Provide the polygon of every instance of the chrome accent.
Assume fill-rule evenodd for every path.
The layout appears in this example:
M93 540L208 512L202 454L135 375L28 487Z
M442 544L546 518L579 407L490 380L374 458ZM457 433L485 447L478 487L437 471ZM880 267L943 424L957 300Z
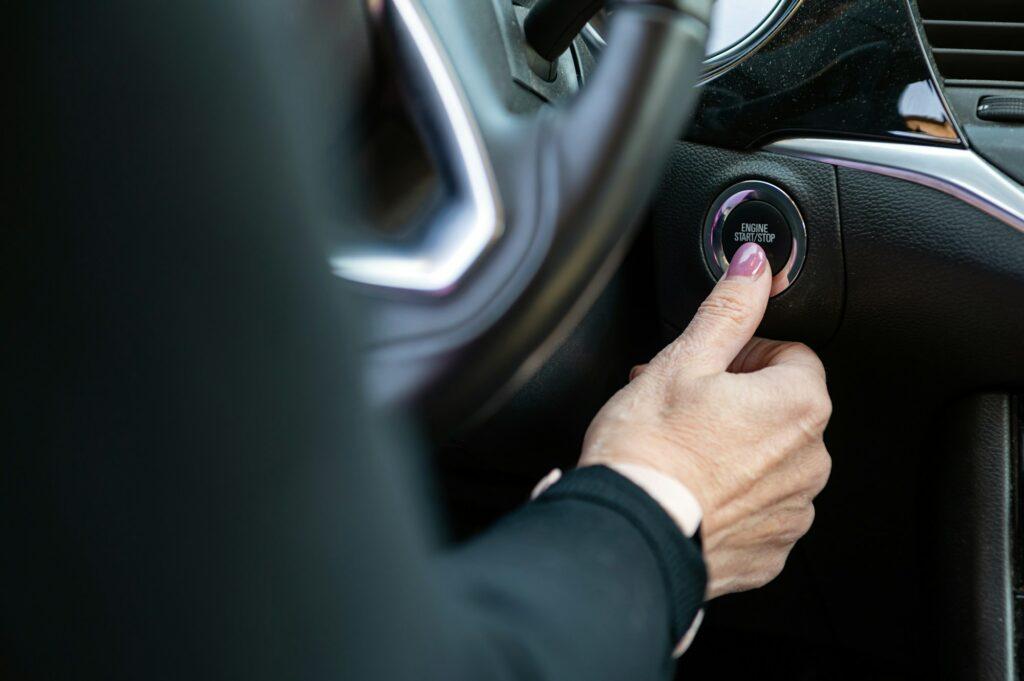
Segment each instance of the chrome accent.
M450 163L454 199L440 207L412 239L392 241L382 237L374 241L348 245L329 260L335 275L355 282L388 288L441 294L451 290L502 232L504 227L502 207L494 176L479 129L447 55L417 0L381 0L373 4L380 14L397 18L394 27L400 38L410 46L412 76L422 80L422 90L429 94L420 101L416 112L431 117L438 138L430 140Z
M799 7L804 0L780 0L766 17L740 41L706 58L704 75L698 84L702 85L719 76L737 65L753 54L777 33ZM721 12L728 4L719 0L712 12ZM714 34L714 13L710 29ZM736 0L745 5L747 0Z
M720 194L712 205L705 219L702 238L702 248L706 264L713 278L718 280L728 268L729 263L725 256L722 238L722 230L731 211L744 202L758 200L769 204L780 212L789 226L793 239L789 260L781 271L772 276L771 296L777 295L788 288L798 277L806 258L807 246L807 234L805 222L793 199L782 189L773 184L758 180L747 180L729 187Z
M597 51L603 50L606 46L606 41L600 33L591 23L587 23L581 31L581 36L588 46Z
M704 61L704 72L697 85L703 85L726 72L752 55L777 33L804 1L802 0L778 0L773 7L756 26L749 30L744 37L715 52L707 54ZM724 0L718 0L715 4L709 29L709 46L714 45L716 26L720 26L722 21L721 17L727 8L737 7L744 12L749 12L748 0ZM598 51L605 47L606 42L598 29L589 23L584 28L581 35L590 47Z
M764 147L765 151L815 160L838 166L853 168L897 178L935 189L955 197L1018 230L1024 232L1024 188L1002 173L969 149L860 140L813 138L794 138L776 142Z

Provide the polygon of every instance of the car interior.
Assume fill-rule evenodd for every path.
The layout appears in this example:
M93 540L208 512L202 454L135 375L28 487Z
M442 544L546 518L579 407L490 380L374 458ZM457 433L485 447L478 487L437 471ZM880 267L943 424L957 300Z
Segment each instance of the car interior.
M524 500L532 486L553 467L572 467L591 416L625 381L631 366L645 362L685 326L722 271L713 236L724 203L735 197L774 206L790 229L773 272L792 269L774 291L760 335L805 342L822 355L835 407L825 439L835 464L829 486L816 502L817 519L775 582L754 592L724 597L710 606L700 635L680 664L679 678L885 679L1016 679L1021 602L1020 483L1024 349L1024 5L1010 0L718 1L694 95L693 113L658 153L662 159L648 203L636 212L635 237L591 290L579 291L544 333L541 355L503 373L504 386L489 390L467 422L439 425L434 457L456 540L479 531ZM497 34L493 66L511 110L567 109L603 76L598 66L617 55L615 11L600 10L567 45L556 45L539 64L517 50L542 12L564 12L570 3L495 2L456 12L423 3L442 41L465 28ZM439 415L466 414L458 388L446 387L423 417L436 425ZM390 132L374 128L379 139L401 140L380 165L407 170L408 145ZM486 56L461 57L452 46L451 65L468 84ZM385 221L403 222L409 208L390 199L396 187L388 185ZM616 188L603 185L584 201L609 212ZM617 74L621 97L640 97L637 75ZM394 97L395 115L422 116L425 112ZM545 291L530 299L531 314L561 292ZM580 148L604 132L596 121L586 125ZM441 297L429 316L447 322L448 303ZM566 181L556 173L539 179L561 192ZM423 162L419 181L430 183L430 164ZM665 95L678 107L688 106L677 94ZM642 67L652 80L659 64ZM395 125L382 115L376 126Z
M294 3L282 38L259 12L264 3L227 3L208 24L182 21L178 49L196 73L221 58L217 38L235 21L276 54L301 43L299 63L253 62L280 91L316 102L299 125L328 197L322 221L332 285L356 297L366 320L361 350L368 398L376 407L409 417L408 436L423 441L430 457L423 473L441 500L451 543L474 536L520 505L549 470L573 468L589 421L640 365L683 330L743 242L762 244L772 267L772 295L759 335L805 343L823 358L834 408L825 439L834 464L829 485L816 501L815 526L796 546L781 576L761 589L713 600L693 646L679 661L678 679L1019 679L1024 603L1024 6L1020 0L744 0L471 0L318 0ZM209 138L210 147L245 180L258 164ZM140 69L164 63L169 46L147 66L145 34L159 20L137 10ZM311 184L301 170L280 166L278 184L299 195ZM74 97L89 65L67 62L63 91ZM102 19L52 25L54 39ZM214 100L219 88L212 76L192 94ZM259 123L275 131L285 114Z

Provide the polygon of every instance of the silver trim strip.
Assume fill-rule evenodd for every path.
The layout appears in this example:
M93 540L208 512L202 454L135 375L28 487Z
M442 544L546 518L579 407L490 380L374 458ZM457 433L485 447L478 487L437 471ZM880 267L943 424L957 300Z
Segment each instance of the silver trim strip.
M329 258L334 274L352 281L382 287L439 294L449 291L502 233L504 228L503 211L495 179L481 135L448 57L417 0L385 0L393 12L384 10L382 1L378 7L379 11L398 18L397 30L411 43L420 63L411 65L416 77L424 77L425 90L432 90L436 97L425 106L418 107L422 113L433 118L438 132L437 147L450 161L454 200L442 206L418 231L418 236L406 241L379 240L346 246L343 252Z
M1002 173L969 149L845 139L805 138L794 138L776 142L764 147L765 151L820 161L833 165L857 169L897 178L935 189L955 197L1018 230L1024 233L1024 188Z

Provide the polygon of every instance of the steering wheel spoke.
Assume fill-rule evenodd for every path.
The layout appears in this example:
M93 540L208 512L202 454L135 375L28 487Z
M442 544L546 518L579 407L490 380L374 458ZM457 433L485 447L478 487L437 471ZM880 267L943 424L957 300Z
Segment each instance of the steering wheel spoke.
M331 258L332 268L338 276L357 283L394 290L439 295L449 293L505 228L501 197L480 126L451 60L425 11L416 0L384 0L373 7L401 67L405 88L415 97L417 105L410 110L433 156L442 164L446 183L445 200L409 231L410 236L402 240L382 238L348 244Z
M499 24L513 8L508 0L472 3L455 11L441 0L378 0L370 5L391 44L414 119L445 179L444 199L402 239L382 235L347 245L330 258L336 274L359 285L373 304L370 384L383 402L413 403L431 416L467 415L534 368L604 284L623 253L672 144L690 113L706 35L706 16L692 7L711 3L692 0L619 3L599 69L568 106L549 106L536 97L529 112L517 111L508 93L514 84Z

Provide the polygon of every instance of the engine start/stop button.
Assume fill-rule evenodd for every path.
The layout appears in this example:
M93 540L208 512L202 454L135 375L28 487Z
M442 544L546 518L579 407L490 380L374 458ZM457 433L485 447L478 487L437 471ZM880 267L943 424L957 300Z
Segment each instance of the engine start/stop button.
M723 191L712 205L705 221L702 243L706 262L715 280L723 274L736 251L745 243L757 243L765 250L773 276L772 295L779 294L795 281L802 267L806 253L806 230L802 216L794 201L778 186L759 180L748 180L734 185Z
M766 253L773 275L781 271L787 262L792 248L792 234L788 224L780 212L767 202L752 200L740 204L730 212L724 223L722 239L725 258L730 262L737 249L745 243L752 242L761 246Z

